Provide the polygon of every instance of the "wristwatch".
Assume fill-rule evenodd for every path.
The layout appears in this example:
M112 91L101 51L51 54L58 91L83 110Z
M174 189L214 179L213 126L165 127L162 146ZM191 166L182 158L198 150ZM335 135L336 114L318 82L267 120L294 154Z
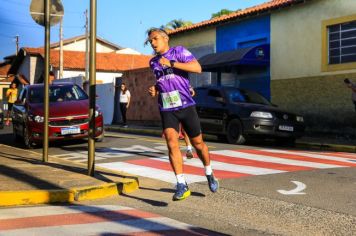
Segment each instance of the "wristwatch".
M172 67L173 68L176 61L172 60L170 60L170 67Z

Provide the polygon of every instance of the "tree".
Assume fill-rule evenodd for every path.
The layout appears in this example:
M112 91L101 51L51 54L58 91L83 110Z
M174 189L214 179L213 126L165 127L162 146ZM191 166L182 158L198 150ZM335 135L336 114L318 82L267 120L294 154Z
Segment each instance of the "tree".
M187 26L194 24L190 21L185 21L181 19L175 19L171 21L165 25L165 29L172 30Z
M227 9L223 9L218 12L212 14L211 19L216 18L221 16L230 14L231 13L235 12L236 11L232 11ZM236 10L238 11L241 9Z

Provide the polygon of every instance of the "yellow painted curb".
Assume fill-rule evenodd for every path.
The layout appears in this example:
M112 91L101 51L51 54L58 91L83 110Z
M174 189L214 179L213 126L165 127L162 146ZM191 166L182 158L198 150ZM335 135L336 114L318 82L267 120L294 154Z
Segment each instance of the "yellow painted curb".
M77 188L70 189L66 190L39 190L17 191L0 191L0 207L5 206L28 205L40 204L65 202L70 203L76 201L90 200L108 197L116 195L120 195L122 193L129 193L134 191L139 188L139 184L138 179L131 179L129 180L124 180L120 182L116 183L110 183L102 185Z
M0 206L5 206L26 205L30 205L47 203L56 202L74 202L74 196L73 192L66 190L30 190L26 191L0 191Z

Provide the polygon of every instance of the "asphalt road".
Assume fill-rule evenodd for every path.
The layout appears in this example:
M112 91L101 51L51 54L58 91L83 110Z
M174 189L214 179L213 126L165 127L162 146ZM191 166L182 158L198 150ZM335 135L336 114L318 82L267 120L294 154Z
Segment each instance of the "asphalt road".
M220 178L220 191L214 194L209 191L197 158L185 161L188 182L193 195L182 202L172 202L174 176L168 168L167 153L164 141L158 137L143 136L114 133L108 133L103 143L96 143L96 164L119 171L124 170L140 176L140 189L128 195L86 202L81 204L94 205L118 205L132 207L157 214L214 231L231 235L356 235L356 168L356 158L355 154L315 152L275 146L267 143L251 146L241 146L212 142L208 143L213 160L213 167ZM49 155L77 162L85 162L87 157L87 144L85 140L50 144ZM0 132L0 142L21 147L21 144L13 144L11 131L8 127ZM42 149L38 148L33 150L40 153ZM259 158L265 158L262 162Z

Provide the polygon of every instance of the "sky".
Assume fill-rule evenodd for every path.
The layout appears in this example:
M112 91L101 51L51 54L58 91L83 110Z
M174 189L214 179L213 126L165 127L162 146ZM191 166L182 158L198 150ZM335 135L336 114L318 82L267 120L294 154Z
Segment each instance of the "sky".
M131 48L145 54L150 54L152 51L150 46L144 46L144 42L146 37L145 32L151 27L159 27L174 19L180 19L197 23L211 18L212 13L218 12L222 9L234 10L247 8L267 1L269 0L180 0L176 1L158 0L151 1L143 0L97 0L97 36L109 41L119 46ZM16 45L15 36L19 35L19 47L43 47L44 43L44 28L36 23L31 17L29 8L32 0L0 0L0 63L5 56L14 55L16 51ZM84 13L86 9L90 10L90 0L61 0L64 8L63 29L63 35L64 39L74 37L85 34L85 17ZM51 28L51 43L59 42L59 24Z

